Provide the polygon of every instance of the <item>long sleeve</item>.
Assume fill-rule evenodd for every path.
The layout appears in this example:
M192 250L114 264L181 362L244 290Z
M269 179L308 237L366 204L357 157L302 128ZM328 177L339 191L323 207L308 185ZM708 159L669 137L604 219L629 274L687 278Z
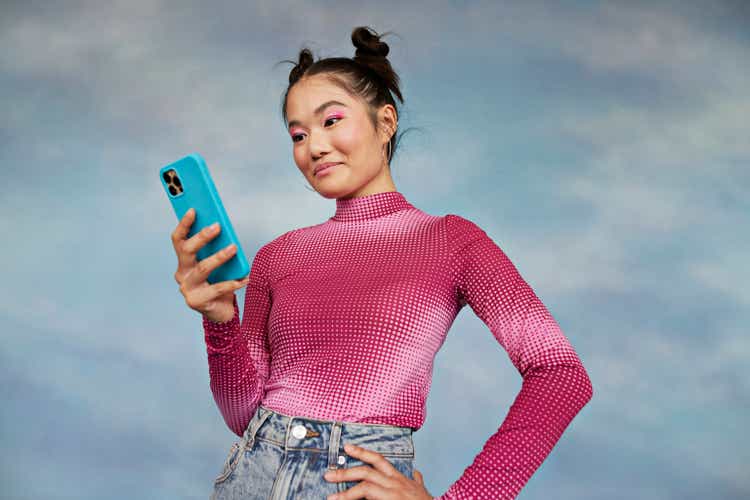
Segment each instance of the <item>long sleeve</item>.
M451 251L450 266L455 291L461 307L468 303L475 313L489 328L523 378L522 386L499 429L489 438L473 462L438 500L514 499L549 454L571 421L593 396L592 384L574 349L552 316L498 245L475 223L449 213L446 217Z
M271 296L268 283L268 262L270 250L274 241L262 247L257 253L253 261L245 294L244 316L240 325L238 302L235 294L234 301L235 316L227 322L215 323L203 315L204 338L206 345L211 389L215 401L225 421L231 430L239 436L243 434L263 395L265 385L269 372L269 349L267 337L267 321L271 306Z

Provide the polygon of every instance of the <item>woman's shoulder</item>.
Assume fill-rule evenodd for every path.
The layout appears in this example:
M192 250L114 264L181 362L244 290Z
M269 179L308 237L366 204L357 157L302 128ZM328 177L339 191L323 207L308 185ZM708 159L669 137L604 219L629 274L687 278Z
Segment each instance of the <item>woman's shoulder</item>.
M276 255L283 253L283 250L289 239L297 229L292 229L278 235L261 246L257 252L256 259L265 260L271 260Z
M262 244L261 250L265 249L266 251L274 249L284 245L299 229L292 229L278 235L263 245Z
M486 237L487 235L483 228L478 224L469 218L453 213L449 213L443 216L444 221L448 238L451 248L459 247L471 242L481 237Z

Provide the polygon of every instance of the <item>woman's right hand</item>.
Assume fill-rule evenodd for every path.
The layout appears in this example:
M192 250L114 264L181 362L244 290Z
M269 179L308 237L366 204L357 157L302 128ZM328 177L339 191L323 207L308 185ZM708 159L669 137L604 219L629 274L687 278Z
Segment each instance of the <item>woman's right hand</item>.
M232 319L234 315L234 292L248 284L249 276L239 280L228 280L211 284L206 279L213 270L233 257L236 251L236 246L232 244L200 261L197 260L197 253L202 247L219 234L221 228L217 226L213 231L209 225L188 239L186 238L195 219L195 210L191 208L181 219L173 232L171 237L178 261L178 266L174 276L184 297L188 307L204 315L214 322L226 322Z

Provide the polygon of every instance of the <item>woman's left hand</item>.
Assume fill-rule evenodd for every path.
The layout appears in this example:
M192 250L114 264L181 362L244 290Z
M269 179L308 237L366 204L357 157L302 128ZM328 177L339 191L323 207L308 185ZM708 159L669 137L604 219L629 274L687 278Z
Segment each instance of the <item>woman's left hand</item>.
M401 473L386 459L380 453L350 444L346 444L344 448L349 455L363 462L371 464L375 467L363 466L341 469L332 469L325 473L325 479L333 482L348 481L361 481L356 486L339 493L328 496L326 500L357 500L363 498L370 500L433 500L432 495L425 489L422 474L414 468L414 481Z

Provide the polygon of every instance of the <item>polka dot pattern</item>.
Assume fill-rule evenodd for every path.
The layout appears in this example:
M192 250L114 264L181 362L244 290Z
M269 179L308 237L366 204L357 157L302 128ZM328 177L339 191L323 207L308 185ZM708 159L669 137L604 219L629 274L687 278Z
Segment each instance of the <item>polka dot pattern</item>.
M547 456L569 423L593 395L592 385L574 349L553 318L504 253L478 225L458 215L432 216L412 206L401 193L394 190L336 202L336 214L321 224L288 231L260 248L252 263L242 322L235 296L233 319L217 324L203 316L211 389L215 400L229 428L240 437L259 403L284 414L331 420L398 425L418 429L423 425L434 359L459 311L467 304L488 327L523 378L522 386L504 421L460 477L439 499L487 499L514 498Z

